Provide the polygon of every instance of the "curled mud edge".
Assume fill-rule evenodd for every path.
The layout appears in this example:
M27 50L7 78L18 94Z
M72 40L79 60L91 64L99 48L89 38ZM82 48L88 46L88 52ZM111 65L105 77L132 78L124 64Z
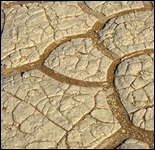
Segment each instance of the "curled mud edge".
M121 58L119 57L115 54L111 52L105 47L104 47L102 43L99 39L97 32L104 27L104 26L109 19L128 13L136 11L150 10L152 9L151 4L151 2L143 1L144 7L144 8L123 11L110 16L106 17L103 15L96 13L88 8L84 3L85 2L78 2L78 4L84 12L93 15L99 19L94 25L92 29L88 31L84 34L76 35L63 38L62 40L56 41L52 43L45 49L44 54L41 55L39 60L35 62L20 66L16 68L6 69L5 66L1 66L1 78L3 78L34 69L35 70L39 70L48 76L58 81L67 83L71 85L74 85L88 87L102 87L104 91L110 88L113 88L114 92L110 95L107 97L107 101L110 109L111 109L112 113L116 119L117 119L121 126L121 127L117 132L110 136L106 139L102 141L99 145L94 148L97 149L111 149L115 147L123 141L128 138L133 138L144 142L148 144L150 149L154 149L154 131L149 131L139 128L132 124L124 107L120 101L113 82L115 77L115 70L119 63L125 60L125 59L149 53L154 53L154 49L147 49L125 55ZM108 70L107 76L107 80L103 82L91 82L79 80L71 78L70 78L52 70L43 65L44 62L53 49L62 44L72 39L79 38L87 38L87 37L91 38L93 42L93 45L100 51L109 58L113 60L112 64L111 65ZM32 1L26 1L22 2L13 2L6 6L5 7L5 8L15 4L22 4L31 2L32 4ZM83 119L86 115L84 115L77 124ZM42 3L42 1L33 1L36 2ZM1 30L2 32L2 27ZM66 136L65 134L64 137Z

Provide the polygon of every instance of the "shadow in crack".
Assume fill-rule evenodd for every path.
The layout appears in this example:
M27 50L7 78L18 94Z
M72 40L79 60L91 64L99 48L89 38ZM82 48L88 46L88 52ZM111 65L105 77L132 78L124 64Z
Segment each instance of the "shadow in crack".
M116 147L113 149L121 149L119 147L126 142L129 138L126 139Z

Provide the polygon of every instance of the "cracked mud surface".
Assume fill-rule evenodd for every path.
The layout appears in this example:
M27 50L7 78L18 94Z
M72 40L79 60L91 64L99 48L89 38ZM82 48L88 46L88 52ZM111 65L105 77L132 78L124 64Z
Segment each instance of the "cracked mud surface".
M48 2L42 1L37 1L33 2L27 1L2 1L1 12L1 108L1 148L4 149L154 149L154 3L147 1L66 1L59 2L52 1Z

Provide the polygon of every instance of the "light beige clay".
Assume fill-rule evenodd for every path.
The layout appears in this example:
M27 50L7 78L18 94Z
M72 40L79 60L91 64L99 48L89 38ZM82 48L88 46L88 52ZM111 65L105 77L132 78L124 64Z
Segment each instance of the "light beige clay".
M32 1L2 1L1 13L1 102L1 148L5 149L154 149L154 41L154 4L149 1Z

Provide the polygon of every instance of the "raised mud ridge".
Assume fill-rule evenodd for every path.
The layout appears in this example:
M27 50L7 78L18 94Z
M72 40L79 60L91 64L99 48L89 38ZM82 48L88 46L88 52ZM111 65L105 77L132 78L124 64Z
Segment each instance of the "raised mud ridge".
M154 24L153 20L154 8L154 2L144 1L80 1L76 2L68 1L2 1L1 13L1 36L2 40L1 45L1 107L2 133L1 148L5 149L9 148L14 149L31 149L35 148L42 149L128 149L154 149L154 143L154 56Z

